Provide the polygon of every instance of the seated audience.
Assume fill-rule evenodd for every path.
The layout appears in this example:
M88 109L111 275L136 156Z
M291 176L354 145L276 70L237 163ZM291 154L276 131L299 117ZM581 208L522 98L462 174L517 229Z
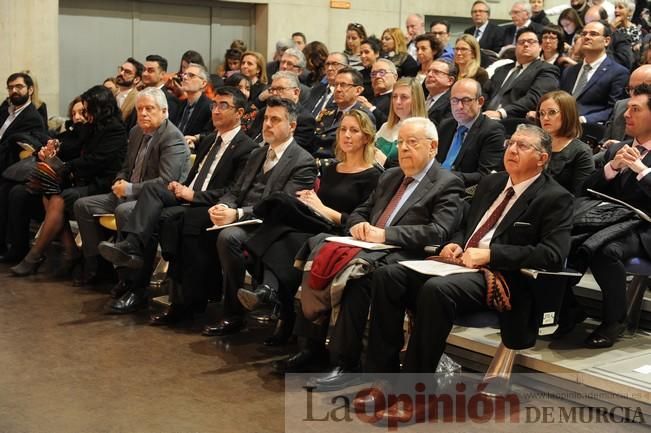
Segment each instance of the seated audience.
M562 28L563 37L564 51L568 51L573 44L576 36L580 36L583 26L583 21L582 19L574 8L567 8L560 13L558 20L558 25Z
M326 73L325 66L329 53L327 46L321 42L317 41L313 41L308 43L303 50L304 55L306 59L306 68L308 73L304 81L307 86L313 87L319 84L323 80ZM311 109L313 107L307 107Z
M380 42L374 37L370 37L362 41L360 48L360 57L363 68L360 72L361 72L363 79L363 85L364 89L361 96L370 99L374 94L372 86L371 69L379 57L380 47Z
M253 273L255 280L260 282L255 291L239 289L238 298L247 310L252 310L262 303L270 303L280 306L280 324L276 329L273 336L264 341L265 345L284 345L291 336L295 320L293 297L300 284L300 273L294 267L294 257L307 238L322 231L323 224L314 224L314 230L309 231L306 223L295 226L293 215L305 222L304 211L287 205L287 199L279 202L275 197L273 204L268 204L263 217L264 222L251 236L247 242L247 250L255 258L257 272ZM297 192L297 199L311 208L328 221L333 233L342 234L349 215L356 207L365 201L376 186L381 170L373 164L375 127L366 114L358 110L352 110L345 114L338 130L335 153L338 162L322 168L318 190L303 190Z
M548 19L544 10L544 0L529 0L530 5L532 10L531 21L535 23L539 24L543 26L548 26L550 23L549 19Z
M249 101L259 109L264 105L259 101L258 97L262 91L266 88L268 82L264 58L259 52L248 51L243 53L240 66L240 72L251 80L251 87Z
M640 26L632 22L631 19L635 10L635 2L632 0L614 0L615 9L614 12L615 18L610 22L615 31L627 36L630 40L634 50L639 50L639 45L641 41L641 31Z
M629 71L632 69L634 61L634 55L630 38L625 34L618 32L612 32L612 29L610 32L610 42L607 49L608 55L610 57ZM584 21L586 25L593 22L602 21L610 29L608 22L608 15L602 7L598 6L591 6L586 13Z
M569 67L564 71L560 81L560 88L576 97L581 123L603 123L607 121L617 100L625 97L624 89L628 79L629 72L607 55L606 48L610 42L611 30L605 22L589 22L582 30L582 43L581 50L584 56L584 60L576 65Z
M401 126L401 122L410 117L427 117L427 113L425 107L425 100L422 87L418 82L416 78L410 77L399 79L394 86L392 94L391 105L387 122L383 124L376 134L375 146L378 150L376 153L376 160L385 167L392 167L398 164L398 134Z
M396 66L398 77L411 76L415 76L418 71L418 64L414 58L408 54L405 37L399 28L393 27L385 29L381 37L382 51L382 57L391 61Z
M369 111L376 117L376 125L382 125L386 122L390 108L391 98L393 88L398 77L395 65L387 59L378 59L372 67L370 73L373 96L368 99L363 96L358 96L358 101Z
M503 171L502 161L503 159L505 134L504 127L497 121L491 119L480 112L484 101L479 83L471 79L462 79L452 86L450 97L453 118L443 121L440 127L438 151L436 157L444 169L449 169L462 180L466 188L477 184L485 176L497 171Z
M178 118L175 124L184 136L193 136L202 133L207 133L210 129L210 100L205 93L208 85L208 77L206 69L202 66L194 63L189 63L182 75L181 89L184 91L185 99L178 109Z
M153 87L161 89L165 94L168 104L168 116L171 121L176 124L179 120L179 107L181 103L177 97L170 90L165 87L165 77L167 74L168 61L164 57L154 54L147 56L143 65L142 80L143 87Z
M502 275L510 290L510 307L500 312L501 341L506 347L517 350L532 346L537 338L538 326L531 318L534 313L533 297L520 272L521 268L561 269L569 248L573 209L571 195L543 171L551 153L551 140L547 133L533 125L520 125L509 141L504 158L505 171L483 178L461 227L442 248L440 256L457 260L469 268L484 268ZM378 269L373 273L370 327L365 371L371 373L400 372L399 354L403 344L403 328L405 308L414 313L415 325L411 334L402 371L410 373L434 373L446 346L446 340L452 328L455 318L464 314L493 309L500 306L487 305L487 282L483 272L454 274L443 277L429 277L410 270L399 264L392 264ZM357 397L353 402L355 408L373 406L380 395L376 389ZM392 422L396 415L416 415L421 408L410 405L402 409L391 407L384 411Z
M591 148L579 139L582 131L575 101L571 95L563 91L553 91L542 96L538 108L538 120L541 127L552 137L552 153L546 172L553 177L560 185L576 196L580 195L585 181L595 170Z
M456 78L456 68L454 64L448 61L437 59L430 66L424 84L428 94L425 103L428 117L438 128L442 121L451 116L451 111L449 98L450 96L450 89Z
M114 177L110 193L89 196L81 198L74 203L74 214L78 223L84 258L84 270L75 283L79 285L94 284L99 280L99 255L98 246L102 238L102 230L95 215L99 214L114 213L118 229L125 226L140 194L147 183L167 183L185 178L189 150L180 131L167 117L167 101L161 89L147 88L139 93L136 102L138 123L129 133L126 157L121 168ZM116 313L132 311L143 306L146 302L143 292L141 297L133 296L110 305L110 309Z
M436 58L442 60L453 61L454 57L454 51L450 43L450 25L448 21L442 20L438 20L431 23L430 28L430 34L434 36L434 38L438 40L442 48L440 55Z
M606 143L611 140L609 144L613 141L623 141L627 136L625 132L625 120L624 115L627 109L630 98L626 98L616 101L610 118L607 122L603 137L602 143L607 147ZM631 73L627 88L627 96L629 96L632 89L642 84L651 84L651 65L642 65Z
M483 89L487 89L489 85L489 78L485 69L480 66L481 56L480 47L477 41L473 36L464 34L456 40L454 51L454 61L457 68L457 80L465 78L471 78L479 82Z
M516 64L503 66L497 69L491 80L490 95L485 114L492 119L524 118L527 112L535 110L542 95L558 88L558 81L559 73L558 68L540 60L540 36L534 31L528 28L519 29L517 36L516 57Z
M557 66L561 72L566 66L569 66L576 64L572 59L564 55L564 45L560 29L554 26L548 26L543 29L542 36L541 52L540 59L550 64Z
M136 116L134 111L136 96L138 92L137 87L141 82L142 73L144 68L140 62L130 56L122 65L118 67L118 72L115 78L118 90L115 96L118 106L121 111L123 120L128 130L135 125L136 120Z
M33 84L33 92L31 96L31 102L37 110L43 119L44 122L47 126L48 120L48 115L47 106L45 102L40 99L39 92L39 88L38 83L34 75L28 70L20 71L28 75L29 75L32 80Z
M504 37L503 46L516 45L517 41L517 35L519 31L525 28L529 29L538 35L540 35L544 26L532 21L531 19L532 13L531 5L528 0L522 0L513 3L509 13L512 21L512 23L508 24L503 27L504 33Z
M360 56L361 42L369 37L368 36L363 25L356 23L351 23L347 25L346 33L346 37L344 53L348 59L348 65L358 71L362 71L363 67Z
M335 108L333 97L335 89L334 84L338 71L348 66L348 62L347 58L343 53L335 52L330 52L324 65L325 69L325 75L319 83L315 84L311 90L309 100L304 104L305 108L309 110L316 119L321 113Z
M293 32L291 36L293 41L295 45L295 48L301 51L303 51L307 43L305 34L301 32Z
M471 10L471 18L474 25L464 30L464 33L471 35L479 42L481 48L493 51L498 54L502 47L504 40L503 27L497 25L489 20L490 16L490 5L484 0L478 0L473 2Z
M442 45L436 40L432 34L427 33L418 36L414 39L416 47L416 54L419 66L419 70L415 77L421 85L424 82L427 72L432 61L440 55L442 51Z
M125 156L127 143L126 128L120 119L115 99L111 92L103 86L94 86L80 96L86 111L87 124L85 136L81 141L81 148L77 149L78 153L65 162L61 175L63 182L61 194L43 194L43 205L45 209L45 217L40 233L31 249L19 264L10 269L15 276L24 276L36 273L45 258L46 250L54 239L60 238L63 248L63 270L71 270L80 257L68 220L73 218L73 207L79 198L102 193L109 190L111 181L119 169ZM38 159L43 160L55 156L59 150L52 141L38 152Z

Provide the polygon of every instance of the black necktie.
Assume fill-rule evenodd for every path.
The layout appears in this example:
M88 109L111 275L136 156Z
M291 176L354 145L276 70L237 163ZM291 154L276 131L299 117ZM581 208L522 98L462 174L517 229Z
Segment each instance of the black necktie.
M208 175L210 169L221 147L222 143L222 138L223 137L219 136L214 143L211 149L207 154L203 161L200 169L194 181L193 186L193 190L196 192L203 190L203 185Z
M138 183L142 181L142 177L145 170L145 165L147 161L146 155L148 154L149 144L153 135L145 134L142 138L136 158L130 179L131 183Z
M488 109L495 110L499 108L501 103L501 100L506 91L510 88L522 71L522 66L518 64L511 73L503 83L497 94L490 102Z

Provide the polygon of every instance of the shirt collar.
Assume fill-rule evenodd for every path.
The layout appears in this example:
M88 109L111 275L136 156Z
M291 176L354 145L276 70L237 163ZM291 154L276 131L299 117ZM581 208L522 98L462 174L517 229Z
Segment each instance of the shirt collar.
M586 63L589 64L591 66L591 70L594 71L596 71L607 57L607 54L605 53L604 52L602 56L601 56L593 62L591 63ZM584 61L584 65L586 64Z
M18 116L21 112L31 104L31 100L28 100L26 103L19 107L13 106L15 105L10 104L8 110L10 115L14 115L14 117Z
M218 133L217 136L222 138L222 142L227 145L232 141L235 136L240 131L241 127L242 126L238 125L236 127L222 134Z
M412 177L416 183L420 183L432 166L436 158L432 158L424 168L418 173L413 176Z
M514 186L510 177L509 178L504 189L505 190L512 186L514 193L515 199L519 198L538 178L543 173L538 173L538 174Z
M634 147L637 146L641 146L647 150L647 151L651 151L651 140L648 141L644 143L639 143L637 139L638 138L635 138L632 144Z
M481 114L481 112L477 114L477 116L467 123L458 123L459 126L465 126L468 130L469 131L477 120Z
M276 159L279 160L282 156L286 150L293 141L294 140L293 136L289 136L291 137L285 142L273 149L276 155ZM271 148L271 144L269 147Z

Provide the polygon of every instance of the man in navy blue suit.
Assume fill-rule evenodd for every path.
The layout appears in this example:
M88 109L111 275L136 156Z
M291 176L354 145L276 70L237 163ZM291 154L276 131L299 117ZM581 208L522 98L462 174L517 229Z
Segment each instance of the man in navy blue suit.
M586 123L606 122L610 116L616 101L625 97L625 89L629 75L629 71L609 57L606 52L612 33L610 26L601 20L586 24L581 33L582 43L581 51L584 55L583 61L565 70L561 78L561 89L570 93L576 98L581 122Z

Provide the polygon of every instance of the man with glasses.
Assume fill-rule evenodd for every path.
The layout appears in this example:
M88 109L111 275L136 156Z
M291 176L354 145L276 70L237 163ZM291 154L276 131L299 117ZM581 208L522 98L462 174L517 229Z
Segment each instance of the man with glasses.
M471 10L471 18L473 22L473 26L464 30L464 33L473 35L479 42L481 48L490 50L496 53L500 52L504 39L503 28L489 21L490 15L490 6L483 0L478 0L473 3Z
M374 124L376 123L375 117L357 100L363 90L363 79L360 73L356 70L350 67L346 67L339 70L336 75L334 82L334 93L333 98L335 105L333 108L322 110L316 118L317 125L314 138L314 146L316 150L315 156L321 158L330 158L334 157L334 150L333 146L336 138L336 132L345 113L353 109L359 109L365 112Z
M503 145L505 137L504 127L497 121L490 119L480 112L484 102L481 86L478 82L472 79L462 79L452 86L450 101L453 119L448 119L440 125L439 146L437 157L443 168L450 170L462 179L466 188L476 185L482 178L490 173L503 170L502 162L503 156Z
M452 61L454 60L454 51L452 47L449 42L450 36L450 24L446 21L442 20L440 21L435 21L431 23L430 32L434 37L441 45L442 51L437 58L438 59Z
M582 45L580 50L585 59L579 63L564 70L560 82L560 88L573 95L577 103L581 123L605 123L609 118L616 101L625 98L625 93L624 89L628 81L629 71L609 57L606 52L610 39L612 31L608 23L599 21L587 23L581 32Z
M507 347L515 350L530 347L535 343L538 330L533 317L533 295L520 273L520 268L538 268L559 271L569 250L574 197L544 172L551 155L551 137L539 127L521 124L508 142L504 157L505 172L496 173L482 178L462 225L442 247L439 254L468 268L486 268L493 272L500 272L509 288L511 309L500 313L501 339ZM473 312L488 310L486 277L483 272L451 274L445 277L431 277L417 273L399 264L392 264L374 271L372 283L373 289L366 369L367 373L394 373L400 371L399 355L402 347L405 309L409 309L415 316L415 326L411 334L402 371L410 373L431 373L435 371L456 317ZM397 405L384 411L385 421L394 422L401 417L421 416L425 407L407 405L401 410ZM353 401L354 408L378 407L379 390L373 390Z
M375 62L371 68L371 84L374 94L372 99L368 100L364 97L360 95L358 99L361 104L375 116L377 129L379 129L387 120L391 104L391 97L394 86L398 78L397 69L393 62L387 59L380 58Z
M299 86L300 91L298 103L301 105L305 104L309 100L310 94L310 88L300 82L300 78L305 71L306 61L304 54L299 50L292 47L285 50L280 59L279 67L278 71L289 72L294 74L299 78ZM263 103L270 95L269 89L265 89L257 98ZM275 74L267 75L270 77Z
M0 105L0 170L2 171L8 166L17 161L21 149L16 143L16 137L23 137L18 141L24 141L29 136L33 137L34 142L44 143L47 139L47 130L42 118L31 101L31 97L34 91L33 81L28 74L20 72L11 74L7 79L6 83L8 96L7 100ZM0 245L4 245L4 239L0 239Z
M503 46L514 45L516 44L516 36L519 30L526 28L533 30L537 34L541 36L544 26L531 21L532 12L531 5L528 0L524 1L518 1L513 4L509 13L511 17L512 23L504 26L504 35Z
M117 103L122 113L122 119L124 120L128 130L136 124L136 115L134 111L137 92L137 88L141 81L142 73L144 68L142 64L130 56L122 65L118 67L117 74L115 78L118 88L118 92L116 96Z
M324 109L330 109L334 107L334 102L332 98L334 94L334 82L338 71L348 65L348 60L347 56L339 52L333 52L328 55L325 64L325 75L321 81L313 86L310 93L310 97L304 105L316 118Z
M350 214L346 228L355 239L373 243L387 243L401 248L373 260L372 270L398 261L424 258L424 246L434 244L441 244L448 241L450 234L457 230L462 210L461 196L463 192L462 181L442 168L435 158L438 142L437 128L427 118L413 117L403 121L398 133L398 157L399 167L389 169L380 177L377 187L365 203L361 204ZM372 273L347 281L338 316L328 347L334 369L326 376L313 381L318 390L333 390L349 385L354 376L346 373L359 372L364 331L367 320L371 294ZM294 370L305 367L307 356L303 356L303 365L298 366L291 359L286 362ZM309 346L318 347L315 341ZM326 342L320 341L321 348Z
M438 59L433 61L428 69L424 83L424 85L428 93L426 100L426 107L428 114L428 118L438 127L444 119L451 116L451 110L449 101L450 95L450 89L455 80L457 69L453 62Z
M516 57L516 63L497 68L492 78L489 93L490 97L484 114L493 119L499 120L509 118L525 118L527 112L535 110L541 95L558 88L558 82L559 72L557 67L540 60L540 36L533 30L529 28L519 29L517 34Z
M190 63L182 75L181 87L187 98L180 107L177 125L180 131L186 136L194 136L198 134L210 132L212 130L211 117L211 101L205 94L205 90L208 83L208 76L207 72L203 66L195 63ZM201 149L197 148L197 152Z
M407 17L406 21L407 39L407 50L409 54L414 60L418 60L417 57L417 51L415 38L420 35L425 34L425 22L424 17L420 14L412 14Z
M298 106L297 124L294 133L294 138L298 144L311 154L315 152L314 138L316 123L314 118L311 113L302 107L299 102L301 98L302 90L297 76L294 72L288 71L280 71L272 76L271 86L265 90L270 96L274 96L290 100ZM264 139L263 136L263 128L265 108L262 108L259 112L249 128L248 134L257 143L262 144Z

